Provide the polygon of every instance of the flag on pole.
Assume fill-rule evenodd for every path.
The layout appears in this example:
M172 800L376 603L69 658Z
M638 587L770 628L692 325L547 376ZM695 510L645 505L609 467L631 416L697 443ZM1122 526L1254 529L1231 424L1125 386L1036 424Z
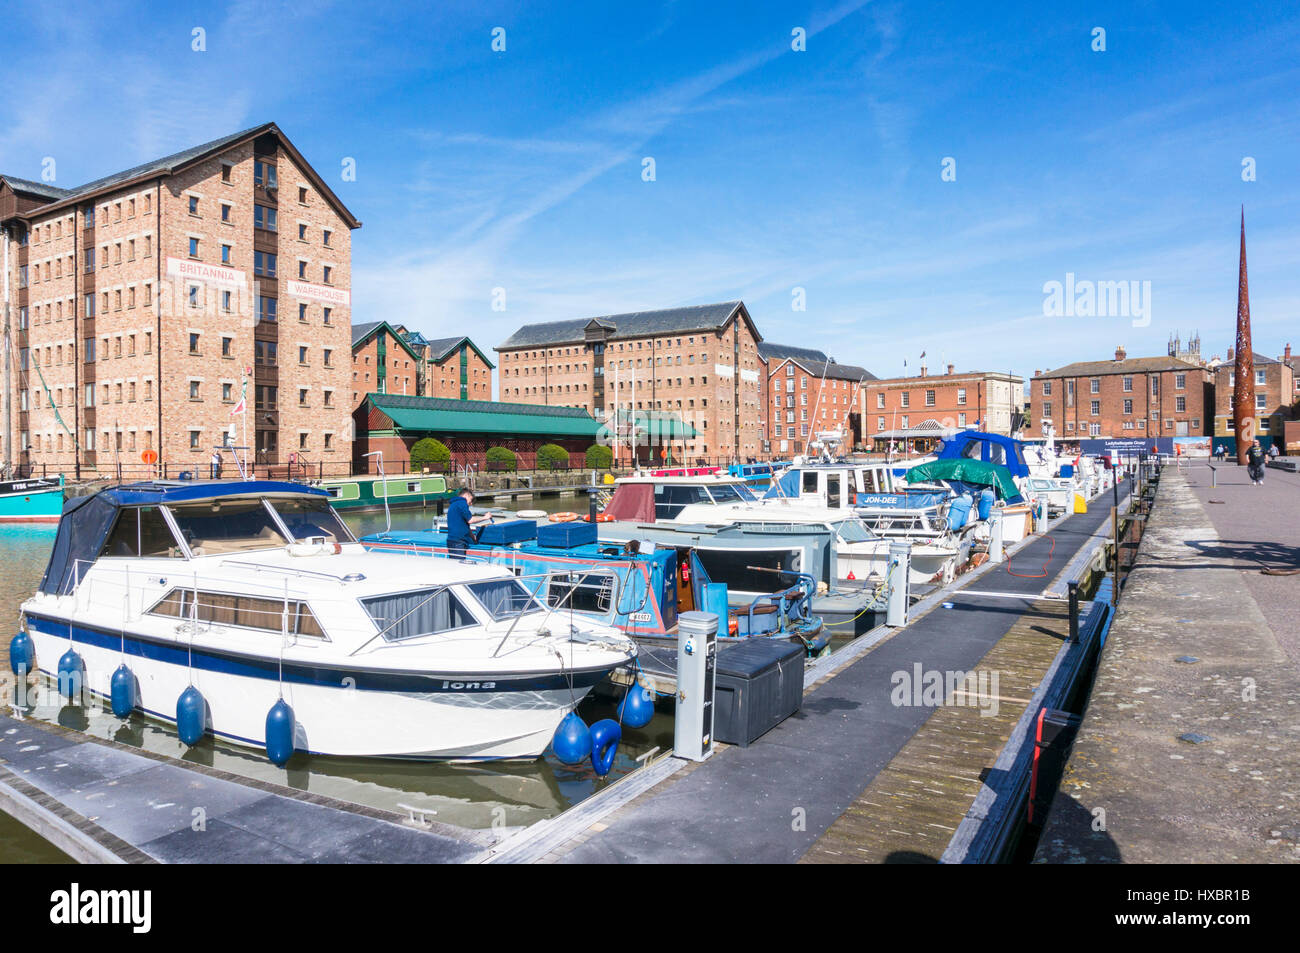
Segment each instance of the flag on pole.
M246 400L247 378L245 378L241 389L241 397L231 412L231 416L242 415L246 413Z

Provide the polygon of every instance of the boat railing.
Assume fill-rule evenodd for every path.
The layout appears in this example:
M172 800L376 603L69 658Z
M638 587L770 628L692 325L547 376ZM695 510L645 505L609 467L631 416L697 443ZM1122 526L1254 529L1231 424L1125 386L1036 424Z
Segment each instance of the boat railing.
M602 614L614 606L621 605L622 581L621 576L607 568L594 566L589 568L566 570L555 570L532 574L521 574L515 578L522 580L530 579L539 581L537 587L532 591L535 599L540 591L545 591L546 613L539 628L544 628L547 622L555 612L568 606L571 612L580 611L573 608L573 598L589 577L602 575L608 577L608 587L601 585L597 598L597 607L600 608L601 593L607 595L608 600ZM521 612L514 617L493 653L493 658L497 657L525 613ZM567 581L568 586L558 598L552 598L554 592L553 583L557 580Z
M110 605L117 601L124 606L123 622L135 621L144 616L152 606L175 590L197 591L224 588L217 580L204 585L197 573L180 571L173 574L161 569L109 565L100 560L75 559L74 564L74 587L71 593L74 611L85 611L96 605ZM330 599L318 593L291 587L287 578L276 581L239 580L240 593L270 599L319 604ZM96 567L93 576L86 571L92 566ZM148 590L153 590L158 598L151 598Z

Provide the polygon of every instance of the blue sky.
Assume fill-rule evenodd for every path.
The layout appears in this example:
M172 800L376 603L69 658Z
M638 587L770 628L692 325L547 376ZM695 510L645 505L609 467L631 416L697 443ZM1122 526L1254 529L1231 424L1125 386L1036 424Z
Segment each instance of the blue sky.
M498 4L279 3L86 5L6 4L0 48L8 92L0 103L0 171L36 179L49 155L65 187L270 119L278 123L365 224L353 237L353 320L400 320L435 337L467 332L488 349L526 322L743 298L766 339L817 347L886 377L925 363L1025 373L1126 348L1130 355L1163 353L1169 333L1200 330L1204 352L1223 354L1234 336L1238 208L1246 204L1255 349L1275 356L1289 340L1300 350L1300 96L1300 12L1266 4L976 4L851 3ZM1083 280L1151 282L1150 326L1134 327L1130 317L1044 317L1044 284L1070 273ZM343 157L356 159L356 182L340 181ZM206 30L206 52L191 51L193 28ZM944 157L956 159L956 181L941 180ZM793 28L806 30L806 51L791 50ZM505 28L506 51L490 49L496 26ZM1242 181L1243 158L1255 159L1256 181ZM806 311L792 310L793 288L805 289ZM506 311L493 311L493 288L504 288ZM655 181L642 180L643 158L655 159ZM1106 51L1093 51L1095 27L1104 28Z

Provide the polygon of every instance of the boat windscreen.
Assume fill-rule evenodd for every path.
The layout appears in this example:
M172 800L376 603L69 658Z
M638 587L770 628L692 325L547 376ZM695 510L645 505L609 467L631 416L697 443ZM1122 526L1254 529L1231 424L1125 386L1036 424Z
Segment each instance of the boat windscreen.
M861 519L848 519L835 524L835 528L839 536L847 542L860 542L872 540L873 536L870 530Z
M354 537L325 498L289 498L285 499L271 499L267 501L280 517L295 540L301 541L314 537L324 537L328 542L352 542Z
M707 488L715 503L753 502L757 499L750 489L743 484L721 483L723 484L709 485Z
M284 546L288 543L260 499L219 499L195 503L174 505L169 508L191 552L196 556L236 553Z
M469 584L466 587L487 611L494 621L498 621L532 611L540 611L542 607L517 578L512 577Z

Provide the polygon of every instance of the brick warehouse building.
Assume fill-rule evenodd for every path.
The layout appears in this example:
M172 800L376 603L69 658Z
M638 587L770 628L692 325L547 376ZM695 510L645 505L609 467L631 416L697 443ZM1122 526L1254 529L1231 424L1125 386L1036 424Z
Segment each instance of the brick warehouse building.
M870 380L861 389L861 402L865 441L872 442L882 439L875 435L914 428L932 418L945 428L960 429L979 427L986 432L1010 435L1024 408L1023 379L1007 372L957 372L954 365L948 364L944 374L929 375L923 366L919 376Z
M780 454L804 452L809 439L824 431L843 431L848 447L861 443L859 395L864 383L875 378L862 367L796 357L787 357L770 363L767 386L771 402L769 407L772 451Z
M1112 361L1079 362L1046 372L1036 372L1031 384L1028 436L1041 436L1046 423L1052 425L1058 438L1067 440L1086 437L1164 437L1207 436L1214 406L1212 373L1206 366L1173 356L1129 358L1121 346Z
M1295 399L1294 373L1289 363L1290 353L1285 353L1282 359L1272 359L1258 352L1253 352L1255 380L1255 433L1265 448L1275 441L1281 448L1292 441L1286 439L1285 424L1293 419ZM1234 350L1229 347L1226 361L1214 368L1214 387L1215 403L1213 433L1215 445L1221 444L1231 453L1235 453L1235 424L1233 412L1235 377Z
M361 404L368 393L388 393L418 396L422 394L420 375L421 356L408 344L406 337L386 322L378 321L353 325L351 352L352 373L351 408L354 412Z
M3 434L5 455L25 471L102 472L121 462L140 466L142 452L155 449L166 472L205 470L213 447L228 436L242 443L245 424L258 464L283 465L292 458L340 471L348 467L351 454L349 389L351 230L361 225L274 123L267 123L71 189L0 175L0 221L4 245L4 308L13 359L8 433ZM248 417L231 415L247 380Z
M428 339L417 332L411 332L399 325L397 329L421 359L419 393L423 396L464 400L492 400L492 374L495 366L472 340L465 336Z
M762 339L742 301L524 325L495 349L499 354L498 398L502 401L582 408L604 423L618 406L623 412L659 411L677 414L696 431L682 447L689 458L726 459L757 457L761 452L761 361L757 346Z

